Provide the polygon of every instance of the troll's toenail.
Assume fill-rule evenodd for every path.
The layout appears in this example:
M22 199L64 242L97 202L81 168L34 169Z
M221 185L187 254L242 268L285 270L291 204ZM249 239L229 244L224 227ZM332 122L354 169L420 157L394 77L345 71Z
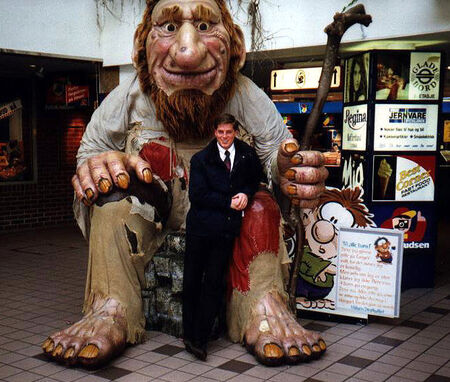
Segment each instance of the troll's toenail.
M318 342L320 347L322 351L326 350L327 347L325 342L323 340L319 340L319 342Z
M310 356L312 353L310 347L307 345L303 345L302 348L303 353L307 355L308 356Z

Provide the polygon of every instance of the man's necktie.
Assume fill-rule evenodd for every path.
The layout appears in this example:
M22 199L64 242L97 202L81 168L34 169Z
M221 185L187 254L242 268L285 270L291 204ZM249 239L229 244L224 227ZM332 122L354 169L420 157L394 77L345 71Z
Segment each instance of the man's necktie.
M225 152L225 156L224 163L228 171L229 173L231 169L231 167L230 153L227 149Z

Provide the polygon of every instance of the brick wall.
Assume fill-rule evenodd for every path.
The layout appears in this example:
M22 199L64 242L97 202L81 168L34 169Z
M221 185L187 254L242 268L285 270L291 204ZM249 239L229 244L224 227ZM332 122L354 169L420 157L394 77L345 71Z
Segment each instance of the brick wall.
M75 157L85 126L90 118L90 112L70 111L42 111L38 117L36 142L37 146L37 168L38 172L36 184L10 185L0 186L0 232L4 232L74 223L72 208L73 191L71 185L71 178L75 170L76 164Z

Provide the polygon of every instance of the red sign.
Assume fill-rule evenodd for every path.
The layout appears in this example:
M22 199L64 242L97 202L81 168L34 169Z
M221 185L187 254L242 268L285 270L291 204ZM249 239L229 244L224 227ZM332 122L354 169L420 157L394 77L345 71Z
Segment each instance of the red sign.
M66 88L66 104L70 104L79 101L85 100L86 104L89 97L89 86L77 86L67 85Z

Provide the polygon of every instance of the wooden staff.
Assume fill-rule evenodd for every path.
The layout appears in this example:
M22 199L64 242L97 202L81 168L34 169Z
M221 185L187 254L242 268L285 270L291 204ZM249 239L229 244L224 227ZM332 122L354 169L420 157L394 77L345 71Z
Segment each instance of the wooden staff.
M311 137L316 127L329 91L333 74L334 68L338 60L338 52L341 40L347 29L356 24L361 24L367 27L372 21L371 15L366 14L364 6L361 3L344 12L335 14L333 22L326 27L324 31L328 36L324 59L318 88L314 102L313 108L308 118L303 137L300 144L300 150L309 150ZM296 312L296 290L299 271L305 245L305 231L299 211L294 213L295 206L298 205L298 200L293 199L291 203L291 219L296 226L296 236L297 238L294 255L289 286L290 305L293 312Z

